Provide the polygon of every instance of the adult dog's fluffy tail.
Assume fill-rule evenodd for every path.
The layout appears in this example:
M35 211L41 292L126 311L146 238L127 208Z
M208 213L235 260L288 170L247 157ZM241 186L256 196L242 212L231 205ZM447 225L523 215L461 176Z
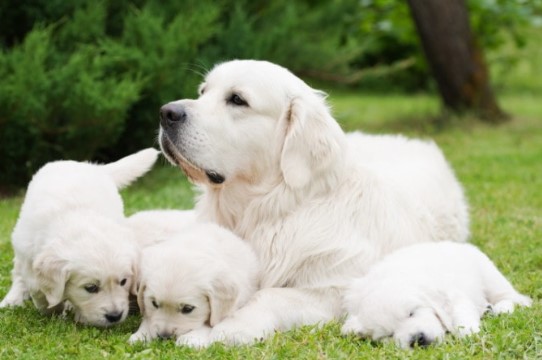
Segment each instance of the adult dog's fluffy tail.
M102 167L112 178L118 189L120 189L126 186L150 170L150 169L156 161L159 151L153 148L148 148L120 159L115 162L104 165Z

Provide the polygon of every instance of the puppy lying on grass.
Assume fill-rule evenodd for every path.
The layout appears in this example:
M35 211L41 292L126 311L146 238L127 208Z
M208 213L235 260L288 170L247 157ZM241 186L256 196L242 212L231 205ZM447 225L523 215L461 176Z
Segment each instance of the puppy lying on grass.
M157 338L175 338L178 345L185 345L199 346L207 343L210 329L245 303L256 290L259 273L256 256L245 242L227 230L211 223L196 223L185 228L182 233L168 240L146 248L142 251L139 272L140 283L138 294L138 303L143 316L143 320L138 330L130 337L129 342L148 341Z
M12 243L15 254L11 288L1 303L0 307L19 306L30 297L38 309L46 313L61 313L73 306L76 321L97 326L109 326L123 321L127 317L129 292L135 284L134 273L137 263L139 250L132 231L126 224L123 209L123 203L118 190L147 172L156 160L159 153L156 149L147 149L106 165L69 161L58 161L47 164L36 173L29 185L12 237Z
M378 263L362 278L355 280L345 295L345 305L348 316L342 330L344 334L352 333L375 340L393 338L398 345L404 348L427 345L442 340L447 331L460 336L465 336L479 331L480 318L488 309L497 314L512 312L515 305L531 306L531 299L518 293L498 270L488 257L472 245L448 242L413 245L396 251Z

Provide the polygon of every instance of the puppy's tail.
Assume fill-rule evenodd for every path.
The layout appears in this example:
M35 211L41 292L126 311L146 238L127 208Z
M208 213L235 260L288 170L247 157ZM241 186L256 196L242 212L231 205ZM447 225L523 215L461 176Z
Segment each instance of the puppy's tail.
M115 162L104 165L101 166L108 174L112 178L118 189L128 186L129 184L150 170L150 169L156 161L160 151L153 148L148 148L120 159Z

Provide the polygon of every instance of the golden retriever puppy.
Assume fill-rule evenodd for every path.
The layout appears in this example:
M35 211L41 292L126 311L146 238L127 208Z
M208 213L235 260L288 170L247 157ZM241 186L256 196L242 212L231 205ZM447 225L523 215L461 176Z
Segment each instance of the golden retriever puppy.
M11 288L1 303L0 307L19 306L30 296L38 309L44 312L62 312L68 307L73 307L76 321L97 326L108 326L124 321L128 312L128 299L130 290L135 283L135 272L139 251L133 231L127 226L123 211L123 203L118 191L149 170L156 160L159 152L154 149L147 149L106 165L69 161L57 161L45 165L34 175L28 187L18 220L12 234L12 243L15 254Z
M249 343L297 326L321 323L343 317L341 292L350 279L361 275L386 254L405 245L443 240L466 241L469 231L467 205L460 185L438 146L434 142L389 135L345 134L330 112L323 93L312 88L285 68L265 61L235 60L216 65L206 76L199 89L199 98L172 101L161 108L159 140L164 154L171 163L179 166L201 191L195 208L200 219L220 224L248 242L256 252L262 268L261 288L247 304L212 329L207 342L222 341L231 344Z
M196 213L192 210L186 210L156 209L154 210L146 210L137 212L127 218L127 223L131 230L134 231L138 244L142 248L167 240L173 236L183 231L185 227L196 222Z
M208 330L245 303L256 290L258 275L258 266L255 254L246 243L227 230L211 223L199 223L188 226L178 235L167 241L145 248L142 252L139 273L140 284L138 294L138 303L143 316L143 320L138 330L130 337L129 342L148 341L157 338L176 338L178 344L198 345L200 333L207 334Z
M368 273L354 282L345 293L345 305L348 316L342 329L343 334L351 333L376 340L393 339L398 345L404 348L429 345L442 339L447 332L462 336L478 332L480 328L480 318L489 309L495 313L512 312L515 305L530 306L531 299L517 292L486 255L472 245L446 242L413 245L399 250L389 255L370 269Z

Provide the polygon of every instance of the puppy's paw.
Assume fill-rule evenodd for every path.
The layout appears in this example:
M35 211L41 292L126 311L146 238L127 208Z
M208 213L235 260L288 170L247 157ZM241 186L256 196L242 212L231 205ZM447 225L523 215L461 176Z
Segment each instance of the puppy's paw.
M0 308L22 306L29 296L27 296L24 292L10 291L4 298L0 303Z
M530 307L532 303L532 299L523 295L519 295L513 299L509 299L501 300L491 307L493 313L497 314L506 313L512 313L516 305L526 307Z
M456 329L455 334L460 337L465 337L479 332L480 331L479 322L478 324L466 325L460 326Z
M146 333L140 332L139 331L131 335L127 342L130 344L134 344L140 342L141 342L145 343L150 341L151 340L150 337L145 334Z
M211 331L210 327L205 326L199 329L193 330L189 332L178 337L176 343L177 346L187 346L193 348L200 349L205 348L212 344L210 337Z
M341 329L342 336L343 335L351 335L351 334L360 336L362 333L363 328L357 316L351 315L349 315L345 321Z
M13 307L21 306L23 304L24 300L25 299L19 298L9 298L6 296L0 303L0 308Z

